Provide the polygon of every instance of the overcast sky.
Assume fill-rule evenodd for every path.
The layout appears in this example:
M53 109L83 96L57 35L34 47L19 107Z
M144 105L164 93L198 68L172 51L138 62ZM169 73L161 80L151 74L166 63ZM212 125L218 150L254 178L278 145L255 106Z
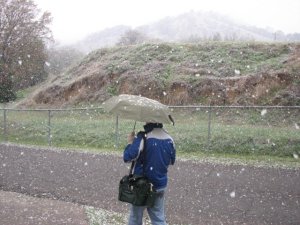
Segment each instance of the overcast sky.
M197 11L212 11L227 15L244 24L253 25L264 28L271 27L275 30L281 30L286 33L300 32L300 0L125 0L109 0L105 1L97 0L33 0L42 11L48 10L52 15L53 19L51 27L55 39L60 41L62 44L71 43L81 39L91 33L99 31L117 25L128 25L133 28L137 26L157 21L168 16L175 16L192 10Z

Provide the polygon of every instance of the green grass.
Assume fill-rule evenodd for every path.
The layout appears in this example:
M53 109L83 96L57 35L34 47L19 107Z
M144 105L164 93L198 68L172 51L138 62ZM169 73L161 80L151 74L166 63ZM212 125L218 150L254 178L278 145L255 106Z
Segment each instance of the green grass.
M238 158L248 161L252 160L285 162L300 165L300 160L296 158L300 153L299 111L295 110L284 111L282 110L269 110L263 117L260 110L247 109L249 110L224 109L220 110L214 109L211 114L210 136L208 132L208 111L203 109L195 110L182 110L177 109L173 111L176 122L175 126L169 125L165 125L166 130L171 134L174 139L178 155L184 158L188 157L193 158L217 157L218 158ZM126 143L127 134L132 131L134 123L133 121L119 119L118 128L118 136L116 133L116 117L105 114L99 109L94 110L75 111L60 111L51 113L51 145L54 147L61 147L79 149L86 149L92 151L105 151L121 153ZM33 111L7 111L7 141L15 143L44 146L48 145L49 132L48 121L48 111L37 112ZM3 130L3 119L0 123L1 132L0 141L4 141ZM137 123L136 131L142 130L143 123Z
M81 62L87 66L92 61L99 61L103 66L107 74L121 74L127 71L136 71L138 76L146 72L157 76L161 75L171 81L176 80L182 76L188 77L195 74L189 74L187 68L191 68L197 73L197 69L207 70L211 71L210 75L225 77L234 75L234 70L237 69L241 71L241 75L263 71L267 69L280 69L282 65L281 61L284 60L289 52L289 44L285 43L278 43L272 44L268 43L250 42L204 42L197 44L170 43L150 44L149 43L133 46L115 47L94 51ZM73 70L71 70L67 73L72 74Z

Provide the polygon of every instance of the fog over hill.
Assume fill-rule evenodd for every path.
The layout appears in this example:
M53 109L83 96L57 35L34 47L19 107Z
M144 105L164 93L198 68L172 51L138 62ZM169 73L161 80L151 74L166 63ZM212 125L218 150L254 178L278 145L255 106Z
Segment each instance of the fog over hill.
M63 72L55 74L31 96L19 104L20 107L60 107L99 104L111 96L125 93L140 95L155 99L169 105L188 105L193 104L216 105L300 105L300 97L299 75L300 67L300 43L292 43L291 39L300 41L300 34L287 35L282 32L238 24L231 19L215 13L209 12L205 13L192 11L176 17L169 17L153 23L135 28L121 25L97 32L73 46L87 54L83 59L79 60ZM143 41L132 43L121 42L127 33L140 33Z
M271 28L260 28L239 23L230 18L214 12L196 12L192 11L175 17L167 17L151 24L146 24L142 26L135 28L136 31L140 32L152 40L158 40L170 42L195 42L203 40L221 40L236 41L240 40L271 41L300 41L300 33L289 34L285 34L281 31L275 30ZM75 44L74 47L86 53L99 48L112 46L116 44L124 33L133 28L123 25L109 28L90 35L81 41Z
M100 31L91 35L90 35L81 41L75 44L74 47L83 52L87 53L100 48L105 47L110 47L115 45L123 34L127 31L131 29L131 27L122 25L118 26L117 26Z
M229 18L216 13L210 12L190 12L178 16L173 18L169 17L155 23L138 28L141 31L148 35L165 40L178 41L187 40L191 38L195 38L206 39L212 38L218 33L222 39L233 40L240 40L238 39L247 40L259 40L266 41L274 39L272 33L262 29L260 31L258 28L250 27L236 23Z

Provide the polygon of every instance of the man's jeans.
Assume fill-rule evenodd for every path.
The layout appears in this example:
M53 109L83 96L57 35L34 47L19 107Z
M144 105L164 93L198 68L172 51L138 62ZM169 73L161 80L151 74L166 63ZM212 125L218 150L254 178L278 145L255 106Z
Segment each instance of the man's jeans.
M156 191L162 194L158 196L153 207L149 208L147 208L147 211L152 223L152 225L166 225L164 210L164 189L160 189ZM144 206L136 206L132 205L131 208L128 225L142 225L143 223L143 213L146 207Z

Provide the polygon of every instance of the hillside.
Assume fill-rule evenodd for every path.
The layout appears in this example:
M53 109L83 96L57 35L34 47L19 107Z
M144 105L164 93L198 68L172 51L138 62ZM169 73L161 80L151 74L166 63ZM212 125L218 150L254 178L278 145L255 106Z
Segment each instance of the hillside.
M300 33L289 34L285 34L281 31L275 30L272 28L263 28L242 24L227 16L214 12L196 11L192 11L171 17L167 17L149 24L145 24L134 29L143 34L150 40L160 40L163 42L199 42L199 40L210 40L214 39L232 41L242 40L253 41L300 41ZM116 44L125 33L133 28L128 26L120 25L103 30L90 35L72 46L73 47L85 53L104 47L110 47Z
M66 72L50 80L30 97L20 104L20 106L41 107L46 106L57 107L97 105L111 96L124 93L141 95L159 100L165 104L172 105L206 104L219 105L300 105L300 44L279 44L234 42L236 43L218 42L208 42L199 44L176 44L172 43L156 44L145 44L132 46L116 47L100 49L89 54L78 64Z

